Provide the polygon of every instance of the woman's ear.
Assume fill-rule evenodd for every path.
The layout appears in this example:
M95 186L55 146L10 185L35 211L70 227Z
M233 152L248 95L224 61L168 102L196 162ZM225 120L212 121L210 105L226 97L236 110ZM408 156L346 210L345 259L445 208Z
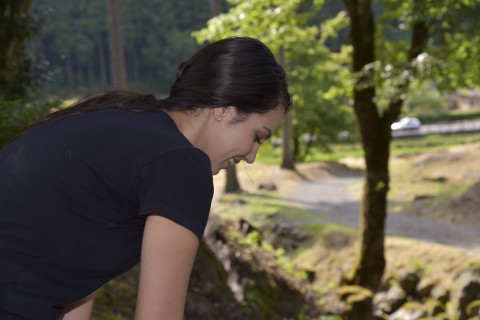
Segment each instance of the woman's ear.
M235 108L231 106L227 107L218 107L213 109L214 114L214 118L218 121L220 121L228 114L232 112Z

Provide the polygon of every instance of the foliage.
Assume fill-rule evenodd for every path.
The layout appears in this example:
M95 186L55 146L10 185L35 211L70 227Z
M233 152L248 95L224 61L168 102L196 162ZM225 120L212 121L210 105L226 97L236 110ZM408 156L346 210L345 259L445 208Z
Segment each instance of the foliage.
M431 114L426 115L422 113L421 119L424 124L432 123L449 122L468 120L480 119L480 109L474 109L467 111L457 110L454 112L443 113Z
M298 34L308 30L309 28L303 30L299 27L305 22L305 17L297 12L302 5L302 1L298 0L283 0L262 1L256 0L252 1L228 0L229 4L232 6L228 12L217 16L211 19L207 23L207 27L199 31L192 33L199 43L216 41L222 38L236 36L250 36L259 39L268 45L272 51L277 52L282 47L289 47L294 44L298 37Z
M28 101L27 99L19 98L14 100L0 100L0 147L18 135L27 127L46 115L51 112L52 109L59 104L56 102Z
M389 65L403 70L413 67L414 74L410 73L412 77L422 80L433 81L440 90L447 91L454 91L460 87L477 87L480 83L480 62L478 58L480 45L480 36L474 30L480 29L480 22L477 18L480 13L480 4L478 0L466 0L458 1L450 0L410 1L398 0L381 0L382 12L377 21L376 41L377 45L376 51L379 61L388 61L385 67ZM414 24L423 20L427 22L429 35L429 41L425 50L413 64L408 66L409 37ZM399 31L393 33L387 31L393 28ZM406 75L400 71L397 75L399 77Z
M436 88L434 83L430 82L422 82L415 80L411 84L405 100L405 104L403 109L403 113L405 116L412 115L416 115L419 117L443 114L447 114L445 99Z
M111 280L99 289L97 291L95 295L95 302L92 317L93 320L120 320L133 319L135 310L139 273L139 264L127 272Z
M449 135L431 135L419 137L404 137L392 140L390 151L392 155L405 156L435 150L444 150L455 145L464 145L480 143L480 133L465 133L467 134ZM332 161L336 162L346 158L363 158L363 151L361 145L357 142L340 142L331 144L329 153L314 147L311 155L307 157L305 162ZM274 163L279 161L269 160L268 163Z
M353 120L350 109L347 104L349 94L345 84L349 77L349 71L345 66L348 56L348 47L337 53L333 53L325 43L329 39L337 36L339 31L346 27L345 13L341 10L333 19L324 19L320 25L311 24L312 18L322 9L323 1L308 2L296 0L280 1L244 1L232 0L228 2L233 6L228 12L209 20L206 28L193 33L199 42L211 42L222 38L234 36L250 36L263 40L274 52L285 51L285 66L295 107L292 113L292 136L294 143L294 153L297 160L303 160L309 154L312 145L319 145L327 148L328 143L336 139L339 131L352 128Z
M30 58L24 49L25 42L36 34L38 27L38 23L33 19L29 13L32 0L19 0L17 1L4 1L0 2L0 39L1 46L0 49L0 99L17 99L26 93L31 85L32 79L29 72L30 64Z
M239 244L247 247L251 247L258 246L258 244L261 244L261 248L266 252L271 253L275 258L276 262L284 271L293 276L299 279L306 280L307 276L305 271L298 268L287 255L283 248L274 248L270 243L261 241L262 235L257 231L250 231L245 238L244 236L234 232L230 233L231 237L236 240Z
M478 18L480 11L480 2L477 0L464 0L460 1L444 0L435 5L430 6L429 13L436 23L432 24L432 44L429 53L441 62L432 69L433 76L443 90L457 89L459 87L467 87L471 88L478 87L480 83L480 59L478 58L480 53L480 35L475 31L480 29L480 22Z
M348 69L344 65L348 57L349 47L344 47L341 53L333 53L319 41L314 39L305 43L299 41L299 45L294 48L289 56L290 68L289 78L291 90L295 104L293 112L293 135L296 159L303 161L313 151L312 146L328 152L330 143L337 141L341 130L355 136L356 130L351 107L348 103L348 98L350 93L346 84L350 76Z
M110 77L107 2L83 0L75 1L45 0L35 0L33 10L35 17L42 17L44 22L40 41L33 42L30 47L38 62L44 61L49 67L48 83L48 92L77 94L87 91L104 90L110 86ZM209 17L208 3L194 0L126 0L120 2L121 18L127 66L128 81L133 88L139 88L163 94L174 80L177 66L199 48L190 35L192 30L200 28Z

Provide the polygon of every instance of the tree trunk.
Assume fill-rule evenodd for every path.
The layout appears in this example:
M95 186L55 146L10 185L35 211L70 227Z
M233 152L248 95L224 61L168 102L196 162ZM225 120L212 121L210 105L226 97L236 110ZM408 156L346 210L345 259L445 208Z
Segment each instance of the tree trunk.
M238 179L236 170L236 166L229 166L226 170L226 181L224 191L226 193L234 193L241 192L241 187ZM210 11L211 13L211 17L215 17L223 12L223 0L209 0Z
M105 41L103 40L107 37L102 33L100 37L99 36L98 49L98 58L100 77L100 82L103 86L108 84L108 74L107 67Z
M48 56L48 52L46 46L45 40L42 37L40 40L40 55L42 63L42 64L46 64L49 59ZM49 82L45 77L41 77L41 83L42 93L43 97L48 95L49 87Z
M381 281L385 267L384 246L384 236L386 213L386 201L389 179L388 166L390 137L389 126L380 116L374 101L375 89L372 85L366 88L357 85L363 80L361 76L354 88L354 109L359 126L362 144L365 154L366 171L364 181L361 209L360 238L361 242L353 275L349 282L376 291ZM353 72L360 72L366 65L375 61L375 44L374 23L370 0L346 0L351 23L350 36L353 48Z
M131 51L131 73L134 83L138 83L141 81L140 76L140 71L139 56L137 46L134 42L134 44Z
M120 17L120 10L118 0L108 0L109 7L110 35L110 46L112 81L113 87L119 89L127 89L127 77L126 72L124 48L123 43L121 26Z
M224 190L225 193L237 193L242 191L237 177L236 166L229 166L226 170L226 182Z
M293 151L291 145L292 138L291 137L291 119L288 114L284 116L283 123L283 148L281 168L291 170L295 170L294 160L294 156ZM284 52L284 48L280 47L278 54L278 63L285 69Z
M70 53L67 53L65 57L65 77L68 87L69 91L72 92L74 87L74 77L73 72L72 61Z
M24 46L27 39L31 36L32 22L30 18L30 8L32 4L32 0L18 0L14 1L1 1L0 6L0 95L7 97L17 97L23 95L30 81L30 77L28 73L29 65L24 53Z
M211 17L214 17L222 13L223 11L223 0L209 0L209 5L210 9Z
M95 72L94 59L95 55L93 54L92 53L91 58L87 63L87 84L89 87L93 87L95 84Z
M361 244L352 276L348 281L375 291L381 282L385 266L384 247L385 227L387 204L387 193L389 189L389 150L391 139L391 131L390 126L393 120L397 118L400 113L403 102L403 95L408 87L408 80L397 86L398 98L391 101L387 110L380 114L374 101L375 91L373 85L366 88L362 82L370 75L364 75L358 79L354 89L354 109L359 126L362 144L364 151L366 164L361 212L360 238ZM375 42L374 21L370 0L346 0L351 22L350 36L353 48L353 71L357 73L361 71L365 72L365 66L375 61ZM414 59L424 50L428 37L428 32L425 22L425 15L420 15L421 19L413 24L411 47L408 53L410 60ZM422 0L414 0L414 6L425 9Z

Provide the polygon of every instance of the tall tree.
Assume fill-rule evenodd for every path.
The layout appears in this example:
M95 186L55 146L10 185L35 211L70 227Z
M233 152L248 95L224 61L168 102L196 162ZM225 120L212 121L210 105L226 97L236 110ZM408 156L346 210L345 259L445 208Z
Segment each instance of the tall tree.
M20 0L16 1L0 1L0 44L0 96L7 98L22 97L26 90L30 82L29 67L29 62L24 51L26 41L32 36L34 29L34 24L30 14L31 0Z
M354 90L354 108L359 124L363 147L365 151L366 169L364 188L364 193L361 210L361 247L353 281L355 283L375 290L380 282L383 275L385 265L384 250L384 235L386 211L386 198L388 183L388 163L390 135L388 131L388 124L385 118L381 117L374 102L375 89L372 85L362 88L357 84ZM360 72L366 66L375 62L375 36L373 15L371 9L371 0L347 0L347 4L351 23L351 39L353 47L353 72Z
M235 165L228 167L225 174L225 183L224 192L227 193L238 193L242 191L242 189L238 179L237 170Z
M222 13L224 9L223 0L208 0L210 9L210 13L211 17L214 17Z
M292 142L292 136L291 131L292 125L290 116L286 115L283 120L283 142L282 140L283 147L281 167L282 169L295 170L295 166L294 155L291 144ZM280 46L278 49L277 59L279 64L286 70L285 57L284 47Z
M353 92L353 105L361 137L366 165L361 210L361 242L356 263L349 281L373 290L377 289L382 278L385 266L384 249L384 238L387 203L387 193L389 189L389 162L391 135L390 124L399 117L410 83L413 79L439 79L438 75L448 73L450 79L454 79L456 84L467 84L479 76L478 70L473 72L466 68L467 60L478 66L478 58L465 52L472 53L478 51L479 38L472 30L461 30L465 24L462 19L468 20L468 26L477 21L474 17L480 9L476 1L464 0L459 2L448 0L429 2L418 0L401 1L397 0L382 1L382 14L374 16L372 0L345 0L351 24L350 29L350 37L353 48L352 65L355 76ZM393 24L408 30L408 32L396 32L397 39L385 39L385 27ZM450 39L467 39L471 40L461 48L459 55L450 54L458 50L458 42L456 47L451 45ZM464 68L452 70L460 63ZM450 53L445 60L445 52ZM456 7L452 14L451 7ZM463 18L460 13L463 9Z
M229 166L226 171L225 178L225 182L224 193L234 193L241 192L241 187L238 178L237 173L236 166ZM211 15L212 18L222 13L224 9L223 0L209 0L209 3Z
M111 63L111 67L113 87L120 89L127 89L127 79L124 48L123 41L121 24L120 17L120 9L118 0L108 0L109 15L110 29L109 27L110 35L110 45Z

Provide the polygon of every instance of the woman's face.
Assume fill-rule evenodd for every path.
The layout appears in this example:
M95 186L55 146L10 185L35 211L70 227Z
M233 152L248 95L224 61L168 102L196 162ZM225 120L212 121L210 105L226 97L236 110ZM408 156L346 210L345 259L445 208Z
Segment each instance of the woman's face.
M252 113L245 120L238 122L232 122L238 113L234 107L212 109L214 119L210 124L205 137L204 142L200 148L209 156L212 168L212 175L216 175L219 171L243 160L249 163L253 163L260 146L262 142L269 138L273 132L280 123L284 114L284 110L280 107L276 108L265 114Z

